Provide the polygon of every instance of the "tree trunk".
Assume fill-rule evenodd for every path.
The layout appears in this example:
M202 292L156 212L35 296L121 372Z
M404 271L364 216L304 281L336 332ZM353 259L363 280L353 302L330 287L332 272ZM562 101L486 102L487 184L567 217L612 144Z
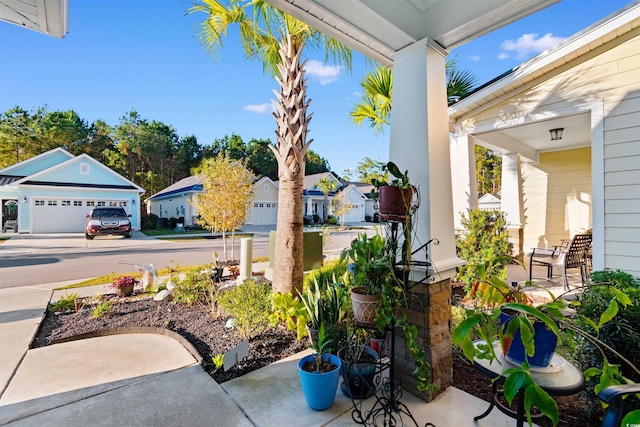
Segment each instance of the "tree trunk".
M303 265L302 261L303 245L303 223L302 182L290 181L281 179L279 183L278 214L276 238L274 252L273 286L275 292L291 292L296 289L302 292L303 284Z
M296 289L302 292L303 283L303 182L305 171L305 155L312 140L306 141L307 130L311 115L307 116L306 112L309 102L306 97L306 81L304 77L304 64L300 64L300 55L304 47L304 41L292 39L288 33L280 43L280 55L283 63L278 66L280 72L279 83L278 103L273 102L276 109L274 116L278 125L277 136L277 148L269 145L276 157L278 164L279 187L277 231L275 246L273 280L273 289L277 292L292 292Z

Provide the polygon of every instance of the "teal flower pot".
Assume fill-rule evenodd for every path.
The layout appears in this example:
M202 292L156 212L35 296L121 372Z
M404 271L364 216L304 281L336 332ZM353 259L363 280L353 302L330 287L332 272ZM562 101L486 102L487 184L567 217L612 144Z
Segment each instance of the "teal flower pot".
M339 380L341 363L340 359L336 355L324 354L323 361L329 361L337 367L329 372L308 372L303 370L302 366L311 361L315 362L315 355L309 355L302 358L298 363L298 369L301 385L306 402L310 408L319 411L329 408L334 402Z

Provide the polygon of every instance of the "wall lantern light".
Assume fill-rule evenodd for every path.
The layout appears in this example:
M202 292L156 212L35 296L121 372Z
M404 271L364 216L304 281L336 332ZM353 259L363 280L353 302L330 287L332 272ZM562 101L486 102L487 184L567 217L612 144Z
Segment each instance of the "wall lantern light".
M552 129L549 131L551 135L551 140L553 141L562 139L562 135L564 128L554 128L556 129Z
M21 200L22 203L27 203L27 199L26 196L23 196L23 198Z
M131 204L134 205L136 204L136 200L134 199L133 198Z

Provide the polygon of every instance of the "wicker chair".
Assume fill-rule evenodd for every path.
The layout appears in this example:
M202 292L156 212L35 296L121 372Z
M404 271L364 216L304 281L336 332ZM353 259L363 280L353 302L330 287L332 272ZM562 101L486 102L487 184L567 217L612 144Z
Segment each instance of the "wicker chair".
M590 272L587 260L592 242L592 233L576 234L571 241L563 241L562 244L551 249L547 248L533 248L530 258L529 273L529 280L532 280L532 267L535 265L547 266L547 279L552 279L553 268L560 268L562 272L563 284L565 290L569 290L567 275L567 269L578 268L580 269L582 285L584 284Z

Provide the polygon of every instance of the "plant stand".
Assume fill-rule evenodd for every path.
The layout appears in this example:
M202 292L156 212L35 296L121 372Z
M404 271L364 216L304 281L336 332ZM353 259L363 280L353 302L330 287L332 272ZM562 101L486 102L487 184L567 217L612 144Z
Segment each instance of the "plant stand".
M342 379L357 382L362 382L369 388L372 395L375 400L370 409L363 409L364 399L352 399L353 408L352 419L358 424L370 426L385 426L412 425L419 426L417 422L406 405L401 402L403 391L399 380L395 380L395 333L396 325L393 319L388 329L389 335L390 354L387 362L381 355L378 362L377 371L372 382L367 382L363 377L356 373L356 378ZM395 265L396 270L402 271L402 280L405 285L405 290L410 290L407 286L410 266L421 265L426 267L430 266L430 262L413 260L413 255L425 250L426 259L428 259L428 245L432 243L438 244L437 240L432 239L407 256L403 254ZM411 223L409 218L404 221L392 220L387 222L387 231L394 254L397 250L400 228L402 224L402 233L406 236ZM375 328L375 326L354 322L356 326L367 329ZM427 281L428 275L418 283L414 283L410 288ZM433 423L426 422L424 427L435 427ZM388 370L388 377L383 378L383 373ZM367 399L366 407L370 406Z

